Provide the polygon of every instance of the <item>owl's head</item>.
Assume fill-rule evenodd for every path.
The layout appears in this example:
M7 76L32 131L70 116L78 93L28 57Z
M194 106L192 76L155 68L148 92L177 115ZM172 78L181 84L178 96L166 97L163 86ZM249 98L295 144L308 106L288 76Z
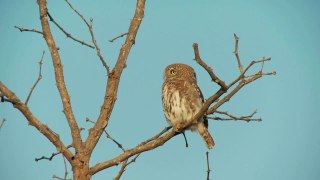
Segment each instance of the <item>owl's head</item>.
M185 80L196 81L196 76L194 71L193 68L185 64L172 64L168 66L165 69L164 75L164 79L165 81L175 79L181 79Z

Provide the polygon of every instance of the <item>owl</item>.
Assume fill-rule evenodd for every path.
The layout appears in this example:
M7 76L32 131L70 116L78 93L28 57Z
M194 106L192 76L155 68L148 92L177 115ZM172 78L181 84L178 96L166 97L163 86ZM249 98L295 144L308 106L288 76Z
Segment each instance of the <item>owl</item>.
M167 120L170 125L175 126L180 123L185 123L193 120L193 118L199 111L203 107L204 101L202 93L199 88L197 84L196 75L192 67L184 64L171 64L165 68L164 75L164 82L162 88L162 101L164 114ZM206 144L207 148L211 149L215 144L208 130L208 119L204 115L188 128L189 130L198 132Z

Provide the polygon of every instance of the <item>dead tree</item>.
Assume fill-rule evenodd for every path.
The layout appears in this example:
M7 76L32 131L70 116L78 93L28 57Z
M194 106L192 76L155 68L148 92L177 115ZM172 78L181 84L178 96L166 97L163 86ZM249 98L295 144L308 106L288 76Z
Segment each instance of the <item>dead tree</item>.
M125 149L104 130L110 121L110 117L116 102L120 79L123 71L126 66L126 62L132 46L134 45L137 33L144 16L145 0L137 0L135 12L127 32L122 34L111 40L111 42L120 37L126 37L125 41L120 50L115 66L110 68L101 53L92 29L93 20L87 21L68 0L65 0L70 7L83 21L89 30L93 45L77 39L63 29L54 19L48 11L46 0L37 0L39 11L42 30L28 29L16 26L21 32L27 31L38 33L42 35L49 49L54 68L56 85L60 95L63 111L71 132L72 144L70 145L63 144L58 134L40 121L29 109L28 104L34 90L41 78L41 72L42 58L39 63L40 67L38 79L33 85L26 101L23 102L6 86L0 81L0 93L1 101L5 103L10 103L21 113L22 113L30 125L34 127L50 141L56 147L57 152L52 154L51 157L43 157L36 159L36 161L44 159L50 160L58 154L62 154L65 159L64 163L66 172L64 178L54 176L54 178L61 179L66 179L67 174L66 161L72 166L73 180L88 180L98 172L116 165L123 164L115 179L120 179L127 166L133 162L144 152L152 150L164 144L184 129L190 126L192 122L186 124L182 124L173 128L169 127L131 149ZM107 75L107 82L104 99L99 116L96 121L86 120L93 123L93 127L89 130L89 135L83 140L80 135L81 130L74 115L69 95L64 78L64 73L59 51L52 34L50 25L55 25L69 38L87 47L95 49L98 57L106 71ZM255 121L260 121L262 120L253 118L254 113L248 116L236 117L226 112L218 111L219 107L231 99L240 89L249 84L266 75L272 75L276 72L263 72L264 63L271 60L271 58L264 58L260 60L254 60L247 66L243 68L238 52L238 43L239 39L234 33L235 43L235 51L234 51L239 69L239 76L234 79L231 83L226 83L217 76L212 69L201 59L197 43L193 43L194 56L195 61L205 69L211 77L213 82L221 87L217 92L207 99L202 109L194 116L194 121L205 114L210 115L223 115L224 117L213 116L209 119L218 120L234 120ZM119 155L101 163L89 166L90 157L103 133L124 151ZM259 63L261 67L259 71L251 75L247 75L248 69ZM208 179L210 170L208 161ZM71 147L74 151L70 151Z

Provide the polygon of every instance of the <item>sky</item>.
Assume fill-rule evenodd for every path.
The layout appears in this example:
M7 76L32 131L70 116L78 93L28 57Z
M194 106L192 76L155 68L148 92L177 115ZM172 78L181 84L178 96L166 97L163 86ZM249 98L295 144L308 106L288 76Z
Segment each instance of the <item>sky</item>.
M232 180L237 179L258 180L298 180L302 179L315 180L320 179L320 121L318 113L320 105L320 56L320 41L319 0L250 0L246 1L228 0L209 0L193 1L189 0L161 1L148 0L146 4L145 15L121 78L117 101L106 130L127 149L132 148L161 131L167 124L162 111L161 98L161 90L164 67L173 63L184 63L193 67L197 73L198 83L206 99L220 88L210 81L210 77L194 60L192 44L197 41L202 59L210 66L220 78L229 83L238 76L237 62L234 56L234 32L240 37L239 52L243 65L247 65L253 60L271 56L273 60L265 64L264 71L277 71L277 75L264 77L245 87L228 102L218 109L239 116L248 115L257 109L257 117L263 118L262 122L234 122L209 121L209 130L215 140L216 146L209 153L211 171L210 178L217 180ZM17 31L14 26L40 30L39 14L36 1L0 0L0 80L24 102L38 74L38 63L44 50L42 77L28 104L35 116L54 131L59 134L65 145L69 145L71 141L69 128L62 112L62 106L55 83L52 62L46 45L41 35L34 33ZM53 145L33 127L29 126L25 118L8 103L0 103L0 119L7 119L0 131L0 179L51 179L53 175L62 177L64 173L63 158L57 155L52 161L34 161L36 157L49 156L56 151ZM70 94L73 108L79 126L87 129L81 133L83 137L87 137L87 131L92 125L85 122L86 117L96 121L102 103L106 84L106 73L94 51L69 39L51 23L52 32L58 46L64 69L66 85ZM189 147L185 148L183 137L178 135L159 148L142 154L124 173L122 179L181 179L190 180L206 178L206 147L197 133L187 132ZM70 1L87 20L94 18L93 29L107 63L113 68L124 38L119 39L113 43L107 41L127 31L134 12L135 1L124 0ZM89 31L81 20L68 6L63 0L48 0L48 10L56 21L75 37L91 44ZM90 165L108 160L120 154L121 150L103 135L100 140L91 158ZM92 180L111 179L116 176L121 166L116 166L97 173ZM68 166L69 178L73 176Z

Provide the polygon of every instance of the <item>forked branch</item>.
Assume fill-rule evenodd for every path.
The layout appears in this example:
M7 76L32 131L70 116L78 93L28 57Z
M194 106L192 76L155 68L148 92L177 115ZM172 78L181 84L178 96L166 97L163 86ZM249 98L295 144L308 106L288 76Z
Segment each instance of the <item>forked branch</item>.
M1 82L0 83L0 91L2 95L3 95L13 104L14 108L18 109L26 118L29 123L29 125L33 126L49 140L57 149L60 152L70 161L72 161L73 154L64 145L60 139L59 135L54 132L47 126L43 124L34 116L26 105L20 101L20 99L11 91Z
M225 117L220 117L216 116L212 117L206 117L209 119L223 121L244 121L248 122L253 121L257 121L259 122L263 120L260 118L253 118L253 116L258 112L256 111L255 111L251 114L247 116L236 117L236 116L229 114L231 113L219 111L215 111L216 114L219 114L227 116L227 118Z
M55 77L56 84L60 95L63 106L63 111L68 122L71 132L73 142L72 143L77 151L81 149L82 143L82 142L80 134L80 128L79 128L77 123L72 109L70 97L65 84L63 68L59 52L56 44L52 35L47 16L48 12L47 4L46 0L37 0L39 7L40 15L40 19L44 38L50 51L53 64L54 67ZM69 158L65 156L71 162Z
M109 121L110 116L116 101L119 84L123 69L125 68L127 59L131 49L135 41L136 36L144 15L145 0L137 0L136 8L134 16L131 21L127 36L125 41L120 50L117 61L114 68L113 68L108 77L107 85L103 103L101 107L100 113L98 119L95 124L94 127L89 130L89 135L85 143L89 150L89 154L91 154L98 141L107 125Z

